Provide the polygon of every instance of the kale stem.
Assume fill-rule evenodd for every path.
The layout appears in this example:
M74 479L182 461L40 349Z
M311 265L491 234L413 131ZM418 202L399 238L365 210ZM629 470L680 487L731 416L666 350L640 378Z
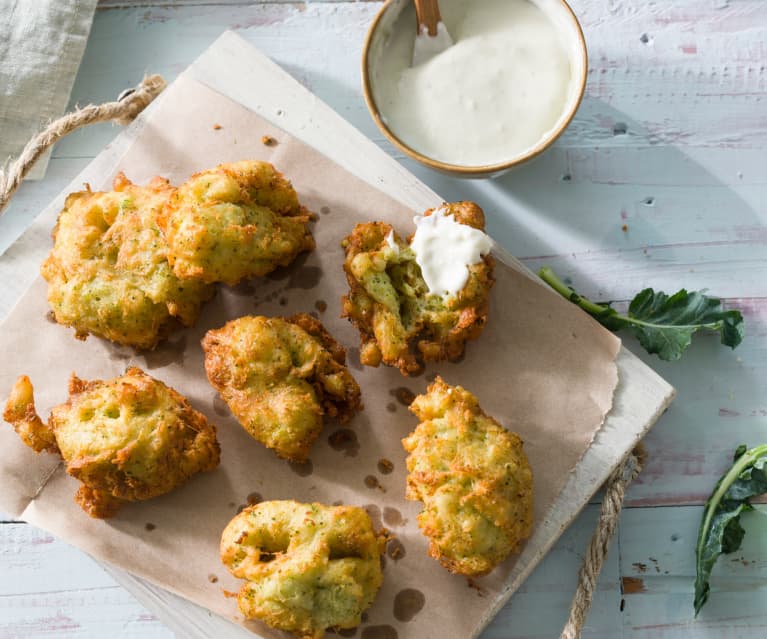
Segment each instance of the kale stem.
M742 472L751 466L761 457L767 454L767 445L760 445L745 452L736 460L728 472L721 477L714 491L707 501L700 526L696 549L696 591L701 577L700 568L700 561L707 538L711 522L723 498L732 484L736 481ZM696 601L696 617L703 604Z
M539 277L552 288L565 298L574 303L587 312L593 315L598 316L603 314L609 310L609 306L597 304L578 294L570 287L565 284L554 272L550 267L543 267L538 272Z
M706 530L710 524L712 518L717 507L727 491L732 484L745 469L754 464L755 461L767 453L767 445L762 445L748 450L736 460L731 468L721 479L714 492L708 500L704 516L701 527L701 531ZM700 551L703 539L699 538L697 546Z

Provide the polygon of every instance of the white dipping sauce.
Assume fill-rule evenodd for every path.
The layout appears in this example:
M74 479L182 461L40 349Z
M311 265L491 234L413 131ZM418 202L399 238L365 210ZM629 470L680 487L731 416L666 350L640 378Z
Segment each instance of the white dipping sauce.
M397 19L373 66L372 88L375 101L383 120L402 141L415 150L438 161L465 166L484 166L506 162L525 153L556 127L574 90L573 73L562 33L543 11L529 0L441 0L440 5L443 20L455 44L423 64L411 68L415 36L413 8L406 8Z
M416 231L410 245L430 293L448 297L456 294L466 285L469 275L469 266L478 262L492 250L492 239L482 231L456 221L452 214L447 214L444 208L436 209L430 216L415 216Z

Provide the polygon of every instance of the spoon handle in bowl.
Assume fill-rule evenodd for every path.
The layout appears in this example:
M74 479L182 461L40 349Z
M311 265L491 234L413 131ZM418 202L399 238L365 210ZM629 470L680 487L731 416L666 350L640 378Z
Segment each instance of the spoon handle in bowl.
M422 25L426 27L429 36L437 36L437 24L441 21L441 17L438 4L438 0L414 0L417 20L418 24L418 33L422 32Z

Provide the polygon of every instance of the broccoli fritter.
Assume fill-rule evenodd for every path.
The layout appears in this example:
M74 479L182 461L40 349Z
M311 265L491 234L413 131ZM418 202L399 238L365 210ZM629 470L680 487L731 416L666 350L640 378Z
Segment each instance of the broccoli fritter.
M314 249L314 241L308 226L313 215L299 203L297 195L290 182L269 163L258 161L238 161L195 174L172 195L160 218L160 223L170 246L169 261L179 278L236 285L241 279L265 275L279 266L288 266L299 253Z
M77 338L84 339L90 333L118 343L145 349L153 349L177 322L190 327L197 319L202 303L212 296L215 289L200 282L178 280L167 261L167 244L155 219L174 190L167 180L156 176L146 187L134 185L121 173L115 178L112 192L93 192L89 190L69 194L53 231L54 247L40 269L48 285L48 298L56 322L75 328Z
M47 426L37 414L34 405L33 388L27 376L19 377L7 402L3 416L14 428L24 442L38 452L45 451L59 454L66 464L67 472L83 483L74 499L92 518L112 517L124 502L149 499L169 492L198 472L213 470L219 463L219 448L215 428L176 391L132 366L121 376L108 381L83 381L73 374L70 380L68 401L52 409Z
M368 514L361 508L349 506L331 507L316 503L306 504L293 501L267 501L245 509L228 524L221 538L221 560L235 577L246 580L237 597L239 610L248 618L260 620L274 628L290 631L302 639L322 639L325 629L348 629L360 625L362 612L370 606L382 582L381 558L386 540L385 532L375 532Z
M311 446L322 430L324 415L345 423L362 408L359 386L345 366L345 351L314 317L304 314L298 314L289 318L249 316L232 320L220 329L209 331L202 340L208 379L249 434L284 458L300 462L306 460Z
M346 254L344 268L350 288L349 294L343 297L343 313L359 330L361 338L361 363L377 367L380 362L399 368L404 375L419 374L423 369L424 361L457 360L463 355L466 341L478 337L486 323L490 288L493 284L493 259L488 254L479 262L469 266L469 278L463 289L453 296L430 294L413 251L393 230L390 225L382 222L359 223L342 244ZM482 230L484 226L484 215L480 207L471 202L457 202L441 207L458 222ZM430 216L434 208L424 213Z
M418 517L418 525L430 541L429 554L451 572L475 576L488 573L521 545L531 534L533 515L532 473L520 438L505 429L481 410L477 398L460 386L451 387L438 377L425 394L416 397L409 409L422 421L402 443L408 454L406 499L423 502L425 508Z

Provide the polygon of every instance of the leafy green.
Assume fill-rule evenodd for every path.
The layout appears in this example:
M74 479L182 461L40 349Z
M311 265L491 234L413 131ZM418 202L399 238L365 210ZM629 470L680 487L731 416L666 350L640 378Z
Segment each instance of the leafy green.
M734 552L739 549L745 533L740 523L740 515L753 509L749 501L750 498L767 492L767 444L749 450L743 445L736 450L733 466L720 479L706 504L701 521L696 548L696 576L694 602L696 616L707 600L710 588L709 579L713 566L720 555Z
M719 332L721 343L732 348L740 344L744 335L744 324L742 314L737 310L723 310L720 299L707 296L700 292L688 292L683 289L671 296L647 287L631 301L627 315L619 314L609 303L597 304L581 296L559 279L549 267L543 267L538 275L555 290L593 316L608 329L615 331L625 328L631 330L648 353L657 354L660 359L668 361L678 360L691 342L692 335L701 328Z

